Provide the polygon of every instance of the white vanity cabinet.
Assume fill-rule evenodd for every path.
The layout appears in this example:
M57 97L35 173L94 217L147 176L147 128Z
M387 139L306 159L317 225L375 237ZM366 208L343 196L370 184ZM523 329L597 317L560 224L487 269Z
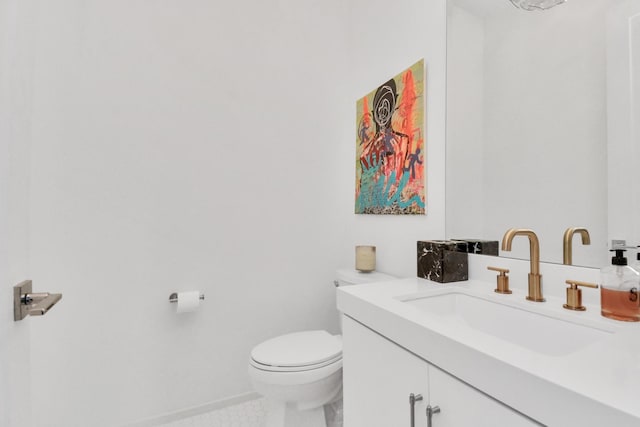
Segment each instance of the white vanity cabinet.
M429 364L429 379L430 399L431 405L440 407L440 412L433 416L433 427L455 427L474 426L497 427L501 426L510 427L538 426L542 425L526 417L521 414L434 366Z
M425 412L428 399L428 366L423 360L382 337L348 317L343 315L343 365L344 427L409 427L411 421L409 397L412 392L415 396L422 395L422 400L415 401L415 427L427 427Z
M414 426L427 427L505 426L512 427L540 425L427 362L347 316L343 316L344 427L411 427L410 394L421 395L422 399L414 403ZM428 406L436 410L429 426L426 413Z

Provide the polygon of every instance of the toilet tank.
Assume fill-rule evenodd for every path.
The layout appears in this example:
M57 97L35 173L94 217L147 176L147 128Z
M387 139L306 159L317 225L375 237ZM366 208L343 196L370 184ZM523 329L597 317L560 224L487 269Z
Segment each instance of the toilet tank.
M385 281L394 279L395 276L376 271L368 272L363 272L353 269L348 269L338 269L336 273L336 279L334 283L336 287L340 286L344 286L377 282Z

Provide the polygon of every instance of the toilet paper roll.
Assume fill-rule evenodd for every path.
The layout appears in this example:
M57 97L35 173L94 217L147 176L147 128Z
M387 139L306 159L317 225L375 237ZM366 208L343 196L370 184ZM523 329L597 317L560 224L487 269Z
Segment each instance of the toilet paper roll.
M198 309L200 302L200 291L188 291L186 292L179 292L177 300L176 313L184 313L196 311Z

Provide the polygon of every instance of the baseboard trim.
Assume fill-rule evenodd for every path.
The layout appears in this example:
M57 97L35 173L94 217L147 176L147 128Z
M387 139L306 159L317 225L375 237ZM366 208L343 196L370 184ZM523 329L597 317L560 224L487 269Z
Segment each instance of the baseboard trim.
M255 392L251 392L219 400L169 413L124 425L121 427L156 427L160 425L209 412L235 405L260 398L259 394Z

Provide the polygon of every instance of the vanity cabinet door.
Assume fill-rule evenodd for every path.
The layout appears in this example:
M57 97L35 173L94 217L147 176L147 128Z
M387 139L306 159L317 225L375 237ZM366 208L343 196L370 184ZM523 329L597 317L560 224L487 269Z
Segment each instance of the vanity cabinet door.
M416 427L426 427L426 407L429 400L428 395L427 378L428 364L399 346L348 317L343 316L343 361L344 423L345 427L407 427L411 426L410 401L410 394L422 395L422 399L415 402L414 409L415 417L414 422Z
M439 407L440 411L432 416L432 427L460 427L467 426L484 427L507 426L511 427L530 426L538 426L542 425L519 413L443 371L429 364L430 405Z

